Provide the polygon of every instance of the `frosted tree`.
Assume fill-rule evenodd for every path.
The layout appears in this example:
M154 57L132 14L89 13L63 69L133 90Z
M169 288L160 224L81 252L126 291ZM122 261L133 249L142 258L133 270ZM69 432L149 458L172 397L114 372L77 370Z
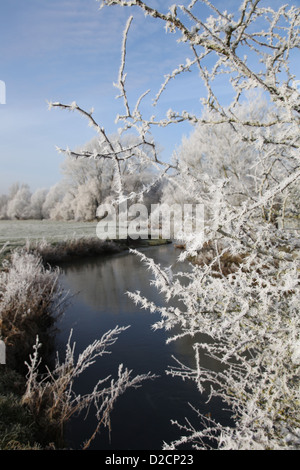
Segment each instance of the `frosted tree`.
M67 155L62 165L63 180L65 187L65 194L54 206L48 215L52 218L61 219L92 220L96 218L97 208L109 198L109 200L116 199L121 186L125 197L130 196L136 199L138 193L143 194L143 187L150 184L155 175L146 158L141 159L127 152L139 148L139 142L134 135L127 135L120 139L117 135L109 136L109 142L117 148L118 165L112 158L112 154L106 155L107 143L96 137L76 151L58 149ZM148 149L144 149L145 157Z
M62 196L61 200L55 201L49 212L49 218L56 220L74 220L75 215L74 212L74 208L75 194L70 189L70 188L65 186L64 192Z
M43 210L43 206L45 202L48 192L48 190L44 188L38 188L32 195L30 201L29 218L36 219L43 219L44 217Z
M10 188L7 195L0 196L0 218L17 219L42 219L49 216L49 211L44 209L44 205L48 196L48 189L42 188L37 188L33 194L28 185L24 184L14 183Z
M29 211L31 196L31 192L27 184L22 184L16 191L12 198L11 197L9 201L7 207L7 215L9 218L24 219L29 218L30 210Z
M218 126L199 123L189 138L183 138L182 145L178 153L178 158L181 169L180 175L191 174L195 180L198 175L204 173L209 175L215 179L221 179L231 183L230 190L231 200L232 204L237 204L246 199L254 193L253 180L257 176L257 172L255 163L259 157L259 150L240 139L237 126L233 127L228 123L219 124ZM259 96L254 99L248 100L236 109L236 113L247 118L254 114L253 118L258 110L264 105L267 115L268 109L268 104ZM217 117L214 112L210 111L205 114L203 118L212 120ZM235 194L232 190L233 185L236 189ZM201 185L203 190L203 181Z
M59 204L62 200L67 190L66 186L64 181L60 181L51 187L48 192L42 207L42 211L44 218L52 218L52 212L55 208L57 204Z
M0 198L0 219L6 219L7 217L7 209L8 197L5 195L1 195Z
M259 190L261 193L285 176L289 176L295 165L283 151L279 159L276 152L265 162L263 150L254 145L249 145L248 141L240 138L244 128L236 123L234 127L230 123L208 124L208 120L214 121L216 117L215 111L210 110L203 113L202 118L206 122L199 122L189 137L184 137L180 149L172 156L175 162L177 159L178 173L173 180L169 179L169 183L164 192L163 200L169 202L192 201L196 190L206 194L206 215L207 220L211 218L212 213L209 209L210 193L213 181L218 182L223 185L222 196L232 206L238 206L256 196ZM267 120L280 111L269 104L261 93L257 94L252 92L242 103L235 106L235 112L241 120L250 120L256 122ZM292 208L297 196L291 198L291 187L288 191L282 191L273 199L271 205L263 206L263 214L265 219L277 224L284 225L285 220L288 219L287 223L291 222L290 214L297 215L297 210ZM269 132L269 136L276 139L277 129L275 124ZM256 134L256 141L264 137L264 130L260 129ZM189 191L189 183L192 179L196 188L193 192ZM182 188L186 188L184 196ZM294 185L293 195L296 189ZM206 179L202 180L204 174Z
M126 43L133 17L129 18L124 33L121 63L117 86L124 103L125 112L117 118L123 130L134 129L139 133L139 142L124 149L107 138L104 128L95 121L91 112L86 112L76 104L52 103L56 107L77 111L85 116L106 145L105 151L96 158L111 159L116 168L116 184L118 200L128 196L124 190L120 166L123 158L148 160L158 171L158 180L168 176L183 201L189 196L195 203L204 205L209 216L202 231L183 234L186 250L180 255L180 261L192 257L195 261L186 272L174 275L140 253L135 252L154 274L156 287L165 295L166 306L155 306L139 292L128 294L140 307L161 313L161 319L153 327L169 330L171 342L187 336L194 338L195 367L177 362L167 373L194 381L199 389L199 400L203 400L203 393L209 391L209 398L219 396L231 411L235 424L231 427L222 426L211 416L202 416L194 403L195 414L200 418L197 428L189 422L177 423L183 434L174 442L164 444L166 450L189 444L198 449L214 447L221 449L271 449L300 448L299 397L300 336L299 329L299 243L293 230L281 230L273 216L285 219L287 206L294 219L299 216L299 205L294 198L299 196L299 126L300 98L296 79L290 67L290 60L299 46L300 9L295 6L282 5L276 10L261 0L243 0L235 12L221 11L214 2L203 0L184 1L169 8L165 2L157 2L159 10L140 0L101 0L101 8L116 5L141 9L145 14L161 22L177 41L177 47L189 46L190 55L165 77L161 87L154 97L154 107L159 108L160 98L170 82L186 72L195 70L206 87L207 95L201 99L203 109L197 116L185 110L169 110L164 119L156 118L152 108L148 116L142 115L140 104L148 92L144 93L132 107L126 93ZM196 126L197 139L205 145L205 156L197 149L188 150L183 158L174 158L171 163L160 160L150 133L152 127L179 124L185 120ZM262 93L265 101L264 112L245 113L245 99L253 89ZM231 103L225 107L217 92L220 79L227 85L232 98ZM222 372L216 372L202 367L204 355L220 363ZM211 251L210 260L202 256L208 246ZM221 151L216 160L215 135ZM204 334L208 341L197 341L198 333ZM205 19L203 5L209 12ZM181 307L172 305L175 298ZM152 152L144 153L146 145ZM203 136L207 131L209 138Z

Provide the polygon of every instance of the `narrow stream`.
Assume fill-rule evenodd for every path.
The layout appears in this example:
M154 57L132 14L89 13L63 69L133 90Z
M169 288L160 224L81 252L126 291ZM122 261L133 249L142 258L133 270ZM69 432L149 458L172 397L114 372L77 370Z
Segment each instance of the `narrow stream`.
M76 343L76 352L79 353L92 342L117 325L131 327L120 335L110 354L100 359L83 374L76 385L78 393L84 394L91 391L98 380L109 375L116 377L119 363L133 371L133 375L150 372L160 376L156 380L143 382L141 388L128 390L117 402L111 416L112 428L110 435L107 429L102 429L90 446L90 450L161 450L163 442L169 442L180 437L181 433L177 426L171 424L171 418L183 424L186 416L197 427L197 418L189 403L204 413L211 412L215 418L222 418L224 414L221 404L216 401L205 404L207 397L199 394L194 383L189 382L166 375L165 371L169 365L175 365L172 354L187 365L193 365L192 342L186 339L165 345L169 333L161 330L153 331L150 326L159 319L157 315L138 308L127 296L125 292L139 290L152 301L162 305L163 299L154 287L150 285L151 274L134 254L128 252L110 256L77 260L63 265L61 279L63 286L73 295L70 305L58 324L57 347L60 354L64 355L65 346L72 328L72 338ZM97 424L91 409L90 415L71 420L67 432L68 444L74 449L80 449L82 445L93 433ZM165 267L175 263L179 253L172 244L163 246L146 248L146 253Z

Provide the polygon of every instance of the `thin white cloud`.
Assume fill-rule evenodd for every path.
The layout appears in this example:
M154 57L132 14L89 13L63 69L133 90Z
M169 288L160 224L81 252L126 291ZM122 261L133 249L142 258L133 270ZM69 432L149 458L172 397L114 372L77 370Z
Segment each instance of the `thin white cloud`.
M54 0L50 2L41 2L34 8L30 8L30 4L16 16L16 21L12 21L5 33L6 45L4 52L5 56L10 58L27 57L36 57L56 51L69 51L78 52L83 51L88 54L100 49L100 44L104 48L117 48L126 19L125 11L120 9L113 12L111 9L99 12L96 1L85 0L63 1Z

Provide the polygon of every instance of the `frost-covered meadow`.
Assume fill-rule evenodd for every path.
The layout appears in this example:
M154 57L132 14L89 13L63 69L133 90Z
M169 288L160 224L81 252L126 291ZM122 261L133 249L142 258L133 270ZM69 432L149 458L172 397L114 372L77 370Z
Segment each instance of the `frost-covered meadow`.
M68 239L74 239L85 237L96 237L96 228L97 222L58 221L46 219L44 220L0 220L0 246L3 246L7 242L11 248L24 245L27 240L45 240L49 242L53 242L62 241Z

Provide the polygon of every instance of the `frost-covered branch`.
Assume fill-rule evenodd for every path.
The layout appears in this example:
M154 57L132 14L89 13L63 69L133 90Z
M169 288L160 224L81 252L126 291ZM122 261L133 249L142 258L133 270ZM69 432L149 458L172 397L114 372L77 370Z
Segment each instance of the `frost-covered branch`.
M140 0L101 0L101 8L115 5L140 8L146 15L158 20L168 33L173 33L179 50L181 43L189 46L191 57L185 57L177 67L165 76L153 100L155 110L159 109L161 98L169 83L188 71L197 72L206 89L206 96L200 96L202 107L198 115L187 110L169 109L162 120L153 114L153 108L143 114L140 109L141 101L148 91L141 95L134 107L130 106L125 87L126 43L133 17L128 20L124 35L118 85L125 104L126 114L116 117L122 124L122 133L131 128L138 132L141 145L149 142L148 136L154 126L165 127L187 121L194 125L190 138L184 138L171 163L160 161L154 141L151 156L142 156L162 170L167 180L161 200L166 203L192 203L204 206L205 220L203 230L183 234L180 242L185 248L178 261L191 262L188 268L175 275L170 266L164 267L147 258L146 254L137 254L154 276L154 284L165 297L165 305L159 307L138 292L128 294L139 307L161 314L153 329L163 328L170 332L169 341L178 341L186 336L193 339L195 365L191 367L178 362L168 373L196 382L199 392L199 399L219 397L231 411L235 425L230 428L221 425L213 418L203 417L194 405L199 422L197 428L188 421L179 426L184 435L164 448L172 449L186 443L201 449L214 443L219 449L274 449L299 448L299 365L299 254L300 248L296 230L299 225L299 129L300 95L290 62L293 52L299 50L300 8L284 4L276 11L272 6L264 7L260 0L242 0L238 12L223 11L209 0L174 3L169 9L161 3L161 11ZM205 369L203 358L208 357L220 365L220 371ZM230 103L225 104L218 88L220 81L226 85ZM133 146L126 154L126 161L141 156ZM107 157L124 147L113 146L103 157ZM212 14L203 18L203 2ZM119 174L120 193L125 179ZM122 152L113 156L121 164ZM202 334L203 342L198 342L198 334ZM288 227L288 222L294 222L294 227Z
M102 337L91 344L76 358L75 353L75 343L71 344L72 330L67 344L64 362L61 362L57 353L55 368L51 370L46 366L46 373L40 373L39 368L41 361L38 350L42 347L37 336L34 352L26 363L28 369L27 380L27 387L21 402L27 405L37 420L46 419L49 424L59 429L61 434L60 438L63 438L64 426L74 414L78 415L84 410L89 411L91 405L95 406L98 423L94 433L84 445L84 449L87 449L102 425L110 429L110 415L117 399L129 388L139 387L143 381L155 378L155 375L143 374L132 377L132 372L120 365L118 371L118 377L115 381L109 376L98 381L92 391L84 395L75 394L74 387L77 378L99 358L105 354L109 354L108 348L115 343L120 333L129 327L117 327L105 333Z

